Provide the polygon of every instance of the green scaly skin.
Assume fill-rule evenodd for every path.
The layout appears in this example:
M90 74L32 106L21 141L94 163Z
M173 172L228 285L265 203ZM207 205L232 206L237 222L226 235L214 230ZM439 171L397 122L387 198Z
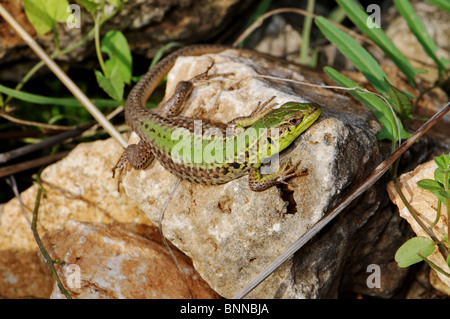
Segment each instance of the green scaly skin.
M211 45L190 46L172 53L146 74L130 93L126 106L126 119L128 124L141 139L137 145L129 145L112 171L119 169L119 184L130 165L136 169L144 169L154 157L168 170L177 177L195 183L210 185L223 184L249 173L249 187L255 191L263 191L290 178L298 175L289 163L279 169L274 173L261 176L260 169L264 160L280 152L290 145L294 140L316 121L321 112L320 106L314 103L288 102L276 109L271 109L265 104L259 107L249 116L236 119L228 123L226 130L209 123L196 126L193 118L176 116L181 110L192 89L192 83L184 81L178 84L176 91L169 101L172 107L164 109L162 116L146 110L145 102L160 81L173 65L178 56L193 55L223 51L228 47ZM180 138L174 139L175 134L182 131L186 133L181 138L183 145L188 146L189 152L180 152ZM209 137L207 132L213 132ZM261 149L268 150L261 153Z

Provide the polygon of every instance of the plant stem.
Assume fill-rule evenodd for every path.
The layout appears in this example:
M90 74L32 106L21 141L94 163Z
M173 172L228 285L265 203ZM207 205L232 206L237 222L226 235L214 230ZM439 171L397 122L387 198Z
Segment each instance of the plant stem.
M300 64L304 65L309 63L308 59L310 42L310 38L312 22L312 17L310 16L305 16L302 33L302 39L300 53ZM315 0L308 0L307 5L306 11L310 13L313 13L315 4Z
M450 278L450 274L445 271L434 263L423 256L419 253L419 255L428 265L444 275Z
M43 189L42 185L40 185L40 179L41 178L37 177L37 182L38 190L37 192L35 206L33 211L33 215L31 227L35 240L37 243L41 252L47 263L51 271L51 275L56 282L61 292L65 295L67 299L72 299L69 293L65 288L62 283L54 267L54 263L58 262L51 258L41 240L37 230L37 224L38 212Z
M60 51L60 47L58 34L57 31L56 26L55 26L52 28L54 41L55 47L55 52L59 52Z
M448 198L446 198L447 206L447 247L450 247L450 199ZM448 171L444 173L444 188L447 193L449 189L449 175Z
M435 220L431 225L430 228L432 228L436 226L440 218L441 212L442 203L438 198L437 212Z
M101 68L104 75L108 78L109 76L107 72L106 68L102 54L100 44L100 28L99 21L95 15L93 15L95 25L94 26L95 33L94 34L95 48L100 67Z

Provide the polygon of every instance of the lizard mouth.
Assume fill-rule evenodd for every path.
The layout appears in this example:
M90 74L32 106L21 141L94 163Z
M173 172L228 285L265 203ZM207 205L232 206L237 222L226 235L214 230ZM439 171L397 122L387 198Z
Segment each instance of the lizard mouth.
M308 124L311 123L311 124L320 116L321 112L321 108L319 106L315 106L311 111L306 114L305 113L304 122Z

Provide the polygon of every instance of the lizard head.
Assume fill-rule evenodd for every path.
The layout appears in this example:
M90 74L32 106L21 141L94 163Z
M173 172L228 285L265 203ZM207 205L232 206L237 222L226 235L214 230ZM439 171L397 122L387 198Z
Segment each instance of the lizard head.
M280 152L290 145L294 140L315 122L321 113L321 108L318 104L314 103L287 102L276 109L274 109L258 120L257 126L267 129L267 133L260 137L268 140L269 153L268 155Z

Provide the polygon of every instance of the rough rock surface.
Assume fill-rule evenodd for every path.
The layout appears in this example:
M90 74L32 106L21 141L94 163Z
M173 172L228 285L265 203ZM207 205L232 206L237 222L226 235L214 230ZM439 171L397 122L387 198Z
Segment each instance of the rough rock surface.
M216 296L192 268L189 260L186 256L179 253L174 253L190 285L184 284L179 271L174 263L166 247L145 238L118 225L110 224L88 223L69 221L63 229L47 232L43 240L50 248L49 252L53 258L64 261L66 265L58 267L61 280L68 285L67 289L73 298L86 299L110 298L117 299L191 298L190 289L194 298L210 298ZM56 299L66 299L55 283L51 298Z
M345 96L321 89L280 83L275 85L254 76L258 74L273 75L310 82L321 83L319 72L314 75L298 73L294 66L274 64L264 58L252 57L251 61L242 54L237 54L233 51L227 51L217 55L208 55L196 58L186 57L180 58L168 77L168 87L165 97L170 96L177 81L189 79L202 72L215 60L211 74L233 72L232 76L211 80L207 86L198 86L188 103L189 107L182 115L208 118L212 108L211 120L224 123L238 116L249 114L259 102L276 95L275 102L281 104L287 100L317 102L323 106L323 114L318 122L304 133L281 157L281 162L288 159L301 170L306 171L303 176L292 179L293 191L283 187L275 187L260 193L251 192L247 184L247 176L219 186L204 186L182 181L177 189L165 212L163 223L164 234L175 245L193 259L195 267L212 288L224 297L231 297L288 247L295 240L318 221L326 211L333 207L349 186L361 180L382 156L374 135L375 125L369 113ZM346 260L353 252L355 235L381 207L388 202L374 190L371 195L364 197L364 204L352 208L352 213L338 224L339 228L327 233L328 241L318 244L321 250L302 253L287 262L248 296L254 298L313 298L337 295L333 285L340 281ZM159 220L165 202L172 191L177 179L156 162L143 171L130 170L124 181L124 187L127 193L155 223ZM390 221L391 215L387 214L381 223L385 227ZM376 228L371 235L378 237L383 228ZM311 270L306 277L301 269ZM239 86L228 89L239 82Z
M47 195L41 199L38 218L38 230L41 236L47 238L46 245L48 249L57 253L57 258L64 260L69 264L80 262L82 281L86 290L77 290L76 294L85 298L101 297L144 297L185 298L190 296L174 290L172 295L164 286L150 286L137 292L126 294L122 291L131 291L130 287L138 287L139 283L132 280L134 273L129 271L132 266L143 275L137 279L142 283L145 279L154 282L151 272L143 273L152 265L140 264L134 259L129 259L128 269L123 273L117 273L116 279L131 278L115 282L116 291L110 289L113 283L110 271L95 261L107 256L114 258L116 252L135 250L147 256L138 256L149 263L152 258L158 262L159 268L172 276L171 284L181 288L186 286L184 281L174 270L173 260L167 257L168 250L161 244L159 232L151 222L123 192L117 193L117 181L111 178L111 168L121 150L120 144L111 139L104 141L81 144L77 147L64 159L46 168L41 176ZM52 292L53 280L47 272L47 265L42 266L38 259L39 252L28 223L21 210L16 198L7 203L0 205L0 293L1 298L49 298ZM189 266L188 277L194 278L193 295L205 298L213 298L218 297L197 274L193 268ZM29 220L35 203L37 188L33 186L20 194ZM82 235L89 231L90 241L80 242ZM90 266L84 265L84 260L91 260ZM185 265L185 260L180 256L179 261ZM101 246L107 250L99 253ZM90 290L95 284L96 290Z

